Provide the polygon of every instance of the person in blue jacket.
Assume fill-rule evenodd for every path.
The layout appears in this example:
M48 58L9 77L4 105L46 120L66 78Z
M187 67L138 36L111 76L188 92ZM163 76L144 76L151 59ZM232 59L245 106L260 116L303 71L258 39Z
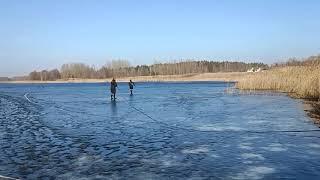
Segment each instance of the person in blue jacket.
M130 93L130 95L133 95L133 88L135 85L135 84L130 78L129 84L128 82Z

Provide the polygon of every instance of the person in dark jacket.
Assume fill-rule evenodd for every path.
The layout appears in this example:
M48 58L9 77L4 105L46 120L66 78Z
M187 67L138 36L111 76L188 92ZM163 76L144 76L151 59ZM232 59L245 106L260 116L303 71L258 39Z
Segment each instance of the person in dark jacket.
M135 84L131 79L128 84L129 85L130 95L133 95L133 86L135 86Z
M115 100L116 98L116 92L117 84L115 78L113 78L111 82L110 88L111 94L111 100Z

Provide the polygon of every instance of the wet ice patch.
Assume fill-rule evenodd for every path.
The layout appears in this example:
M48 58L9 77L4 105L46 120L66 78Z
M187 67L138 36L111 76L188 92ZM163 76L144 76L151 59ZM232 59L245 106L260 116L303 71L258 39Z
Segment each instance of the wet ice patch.
M263 179L266 175L271 174L275 172L275 169L270 167L260 166L256 167L248 167L244 172L238 173L236 176L232 176L231 179L250 179L254 180Z
M182 150L182 153L187 154L197 154L208 153L209 151L208 147L206 146L199 146L199 147L191 149L186 149Z
M243 153L242 155L241 153L241 158L246 159L253 159L264 160L265 159L262 155L258 154L250 153Z
M262 147L262 149L274 152L278 152L287 151L288 149L281 144L279 143L273 143L271 144L266 147Z

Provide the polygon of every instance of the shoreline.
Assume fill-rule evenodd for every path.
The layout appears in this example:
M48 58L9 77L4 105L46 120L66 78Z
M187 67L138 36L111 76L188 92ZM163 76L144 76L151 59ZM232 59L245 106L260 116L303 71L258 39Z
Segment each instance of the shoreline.
M195 74L173 75L166 75L146 76L124 77L115 78L117 82L127 82L131 79L135 82L176 82L205 81L212 81L231 82L235 82L242 78L251 73L245 72L229 72L225 73L207 73ZM43 84L56 83L92 83L109 82L113 79L112 78L100 79L86 79L75 78L71 79L61 79L54 81L36 81L32 80L16 81L0 81L0 83L10 83L17 84L22 83L20 84L35 83Z
M320 115L316 107L314 106L320 106L320 104L314 101L303 100L303 109L306 113L309 118L314 122L314 124L320 128Z

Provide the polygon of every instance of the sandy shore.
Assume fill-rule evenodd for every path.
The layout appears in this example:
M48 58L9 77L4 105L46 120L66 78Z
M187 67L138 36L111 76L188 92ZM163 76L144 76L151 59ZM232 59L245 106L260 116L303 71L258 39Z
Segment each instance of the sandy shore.
M115 79L119 82L127 82L131 79L135 82L168 82L189 81L237 81L245 76L251 73L243 72L231 72L229 73L210 73L196 74L174 75L169 75L147 76L142 76L130 77L117 78ZM111 81L111 77L107 79L72 79L64 80L62 79L54 81L28 81L30 80L24 81L1 81L0 83L90 83L103 82L107 82Z

